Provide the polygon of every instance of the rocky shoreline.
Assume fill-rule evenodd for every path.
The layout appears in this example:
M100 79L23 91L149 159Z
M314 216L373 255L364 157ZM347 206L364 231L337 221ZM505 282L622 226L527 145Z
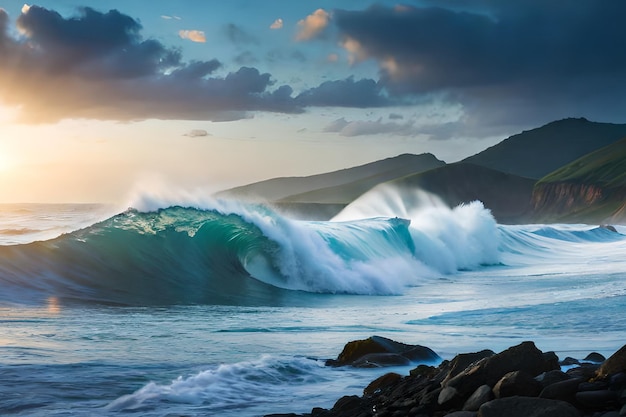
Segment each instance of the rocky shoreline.
M362 396L346 396L339 399L331 409L315 408L308 414L271 414L264 417L567 417L626 417L626 344L607 359L597 353L591 353L582 361L571 358L560 360L554 352L542 352L530 341L509 348L497 354L489 350L458 355L449 361L442 361L438 366L420 365L410 371L408 377L390 372L371 382L365 389ZM329 360L326 365L368 367L404 364L408 361L425 363L441 361L437 354L427 347L416 345L408 345L377 336L362 340L349 342L336 360Z

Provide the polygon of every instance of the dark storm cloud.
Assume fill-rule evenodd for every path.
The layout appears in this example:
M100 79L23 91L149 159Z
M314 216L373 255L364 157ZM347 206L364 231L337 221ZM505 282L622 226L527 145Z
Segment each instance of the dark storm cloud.
M458 0L422 2L445 7L374 7L361 11L334 11L333 20L339 30L346 48L357 59L375 58L380 64L380 83L393 95L445 95L448 100L462 103L472 117L487 117L496 122L509 114L519 112L512 118L532 120L580 115L602 118L618 117L624 121L623 110L626 104L626 51L623 45L626 34L626 2L621 0L541 1L534 0L512 1L479 0L471 3Z
M17 19L17 26L24 37L16 38L10 37L8 17L4 11L0 11L0 89L4 103L21 107L21 118L27 122L45 122L68 118L84 118L130 120L150 118L173 119L230 120L247 117L249 111L267 111L291 113L303 112L302 107L292 97L293 90L288 86L275 86L270 74L262 73L255 68L244 67L219 77L213 74L222 65L218 60L183 62L181 51L167 47L154 39L143 39L139 22L115 10L104 13L83 7L75 17L65 18L53 11L33 5Z
M300 94L296 99L300 103L305 106L323 106L363 108L388 106L394 103L385 96L381 87L376 81L369 79L363 79L356 81L352 76L344 80L327 81L316 87L308 90Z

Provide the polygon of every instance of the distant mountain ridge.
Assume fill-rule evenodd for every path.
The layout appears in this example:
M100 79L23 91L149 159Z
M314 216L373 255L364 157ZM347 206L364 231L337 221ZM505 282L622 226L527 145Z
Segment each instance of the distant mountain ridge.
M609 145L626 136L626 124L616 124L592 122L582 118L570 118L552 122L540 127L514 135L487 149L463 160L463 162L468 162L511 174L535 179L539 179L562 166L602 147Z
M218 196L267 201L291 217L315 220L329 220L348 204L377 185L384 184L402 188L418 188L437 195L450 206L480 199L492 212L497 221L502 223L557 222L620 222L626 225L626 124L597 123L581 118L571 118L557 121L510 137L496 145L454 164L447 164L431 154L412 155L406 154L347 169L305 177L275 178L220 192Z
M220 192L217 196L235 197L249 199L259 199L269 201L302 202L320 202L316 201L304 201L292 196L305 194L327 188L342 186L361 181L369 185L366 190L379 183L411 173L424 171L446 164L429 153L419 155L409 154L403 154L393 157L354 167L326 173L302 177L289 177L275 178L234 188Z

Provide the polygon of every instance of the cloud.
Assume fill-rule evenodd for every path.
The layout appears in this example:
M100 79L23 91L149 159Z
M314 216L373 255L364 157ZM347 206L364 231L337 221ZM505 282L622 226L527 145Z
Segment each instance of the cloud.
M193 41L191 42L204 43L206 42L206 36L204 32L205 31L195 30L180 30L179 32L179 36L183 39L187 39Z
M207 130L201 129L194 129L184 134L183 136L192 137L202 137L213 136L206 131Z
M181 17L173 15L161 15L161 18L167 20L182 20Z
M355 63L367 59L376 60L380 69L380 83L392 96L444 96L452 102L462 103L467 113L473 117L495 123L546 118L551 119L582 114L598 119L623 119L622 109L626 108L626 51L622 45L626 35L626 27L620 20L626 13L626 3L620 0L568 2L548 2L535 0L502 2L490 0L480 0L471 3L459 0L421 2L434 5L417 7L404 6L400 8L377 6L358 11L334 10L333 21L338 30L341 42Z
M317 9L315 12L298 22L299 30L296 36L296 41L305 41L319 37L320 35L329 24L330 18L330 14L326 11L322 9Z
M270 29L275 30L282 29L284 24L283 20L282 18L278 18L270 25Z
M388 106L394 104L398 104L400 102L391 100L386 96L381 85L372 79L363 79L356 81L352 77L343 80L327 81L316 87L303 92L295 99L304 106L356 107L357 108L379 107Z
M323 129L324 132L335 132L342 136L349 137L386 134L386 135L409 136L413 136L419 133L415 128L412 121L403 124L391 122L383 122L381 118L375 121L348 121L343 117L332 122Z
M220 76L213 75L222 64L216 60L183 62L180 50L169 48L154 39L142 39L140 22L115 10L104 13L90 8L79 9L77 15L66 18L54 11L33 5L17 18L17 26L23 35L14 39L7 13L0 9L0 98L7 106L20 107L19 120L26 123L54 122L66 118L84 118L106 120L140 120L150 118L192 120L233 120L249 117L250 112L261 111L288 113L300 113L305 109L294 100L292 87L275 85L270 75L251 67L243 67Z

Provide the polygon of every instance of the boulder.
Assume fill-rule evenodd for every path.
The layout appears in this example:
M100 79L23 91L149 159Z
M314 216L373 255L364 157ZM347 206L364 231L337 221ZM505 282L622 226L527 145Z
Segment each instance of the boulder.
M413 362L437 362L441 360L440 356L427 347L419 345L410 345L398 342L379 336L373 336L366 339L348 342L336 360L329 360L325 362L329 366L343 366L348 365L369 367L378 366L404 365ZM381 356L372 356L375 354Z
M447 381L456 376L470 366L486 358L496 354L491 350L486 349L479 352L459 354L454 357L450 363L450 370L448 374L442 383L445 385Z
M595 375L596 379L602 379L614 374L622 372L626 372L626 345L625 345L612 355L605 361L604 361L600 367L597 371Z
M579 378L570 378L572 379L565 380L551 384L544 388L538 396L542 398L551 399L565 401L571 403L575 403L575 397L578 390L579 384L584 381Z
M505 374L514 371L522 370L533 376L555 369L559 369L558 358L553 354L545 354L535 347L534 342L524 342L500 353L484 359L466 369L456 376L448 380L444 385L456 388L462 394L471 394L480 386L485 384L493 387Z
M494 395L492 389L487 385L482 385L468 398L463 407L463 410L468 411L478 411L480 407L483 404L490 401L494 399Z
M482 405L479 410L478 417L576 417L580 417L580 413L575 407L568 403L561 401L530 397L509 397L505 398L493 400Z
M606 359L602 354L595 352L591 352L582 360L597 363L601 363L605 361Z
M572 378L564 372L560 370L553 370L551 371L543 373L534 378L542 385L543 389L544 388L555 383L567 380Z
M388 373L376 379L369 384L364 390L364 395L371 395L383 389L396 383L402 379L401 375L391 372L393 373Z
M507 373L497 382L493 389L494 394L496 398L501 398L515 396L520 396L535 397L539 395L542 389L541 384L537 381L528 373L522 370Z

